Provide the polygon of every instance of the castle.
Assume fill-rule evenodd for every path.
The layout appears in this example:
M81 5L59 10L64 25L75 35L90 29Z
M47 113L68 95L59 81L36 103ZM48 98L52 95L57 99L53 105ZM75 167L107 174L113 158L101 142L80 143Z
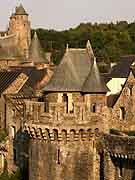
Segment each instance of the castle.
M23 175L23 179L36 180L131 180L135 179L135 120L134 116L135 104L135 69L134 64L135 56L131 56L123 57L120 62L111 69L109 73L103 75L99 72L95 57L89 39L85 49L78 49L66 47L65 53L59 65L55 67L46 59L36 33L31 41L30 26L28 15L21 4L10 18L9 29L5 35L0 38L0 49L1 65L0 78L1 86L0 90L1 96L0 101L1 125L1 129L8 129L9 134L5 142L2 141L0 145L0 154L1 162L0 166L1 172L4 167L4 159L6 159L8 164L8 170L11 171L19 167ZM19 56L13 54L17 51ZM4 57L3 52L8 54Z

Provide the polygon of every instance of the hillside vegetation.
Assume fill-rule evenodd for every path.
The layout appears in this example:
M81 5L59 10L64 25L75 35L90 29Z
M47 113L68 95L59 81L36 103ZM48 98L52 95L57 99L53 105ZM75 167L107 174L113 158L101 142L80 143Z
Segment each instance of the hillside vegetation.
M103 62L108 63L114 61L118 61L120 58L120 56L131 54L135 54L135 22L131 23L127 23L126 21L121 21L121 22L106 24L100 24L82 23L78 26L75 28L63 31L59 31L42 29L38 29L36 30L41 41L43 47L45 51L49 51L53 52L54 62L58 64L64 52L67 42L69 45L69 47L80 48L84 48L88 39L90 40L95 54L97 58L97 60Z

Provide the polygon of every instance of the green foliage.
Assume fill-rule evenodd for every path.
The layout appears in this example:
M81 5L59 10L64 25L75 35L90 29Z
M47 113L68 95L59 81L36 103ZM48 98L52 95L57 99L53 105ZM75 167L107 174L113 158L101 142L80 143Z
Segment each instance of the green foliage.
M112 129L114 128L110 129L110 134L117 135L121 135L120 131L117 129Z
M7 170L4 170L2 174L0 176L0 180L21 180L21 175L19 169L15 172L13 172L10 176Z
M135 136L135 131L130 131L126 134L129 136Z
M6 130L1 130L0 133L0 142L5 141L7 136L8 136L8 131Z
M118 61L122 55L133 54L135 53L135 44L134 46L135 38L135 24L134 22L129 24L125 21L120 21L115 24L113 23L106 24L106 23L99 24L95 23L96 24L86 23L82 23L78 26L76 28L63 31L48 30L42 29L38 29L36 30L42 45L45 51L48 51L53 52L54 63L58 64L60 61L64 51L67 43L69 44L69 47L76 48L82 48L86 47L86 43L89 38L90 40L96 56L96 57L106 63L108 63L111 61ZM33 30L32 33L33 35Z
M10 180L9 175L7 170L5 170L0 176L0 180Z
M21 180L21 174L19 169L17 169L17 171L12 173L10 177L10 180Z

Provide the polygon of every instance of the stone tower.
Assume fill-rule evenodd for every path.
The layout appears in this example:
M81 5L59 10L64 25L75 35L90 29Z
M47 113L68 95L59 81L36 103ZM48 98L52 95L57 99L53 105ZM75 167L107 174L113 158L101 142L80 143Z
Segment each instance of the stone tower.
M12 34L16 34L18 43L18 47L20 51L21 55L27 58L28 56L28 52L31 41L31 32L30 23L28 19L28 15L22 5L21 5L17 7L16 6L15 13L12 14L10 18L8 34L10 35Z

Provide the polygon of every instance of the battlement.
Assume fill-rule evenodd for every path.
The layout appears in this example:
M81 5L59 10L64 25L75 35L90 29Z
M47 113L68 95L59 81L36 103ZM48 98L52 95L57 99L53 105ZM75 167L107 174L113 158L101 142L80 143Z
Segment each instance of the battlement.
M45 125L49 126L50 128L53 124L53 127L57 127L60 126L64 128L72 127L76 127L80 128L85 127L92 127L90 128L95 129L97 128L102 130L103 132L107 124L104 120L106 116L106 111L101 108L99 111L99 108L96 112L92 112L90 108L88 110L88 108L87 104L83 103L77 103L79 102L74 103L74 106L73 111L69 112L66 111L67 105L66 103L50 103L46 105L44 102L33 102L29 101L26 105L27 113L26 111L27 122L28 124Z
M135 160L135 137L131 136L133 137L127 137L112 135L107 135L109 134L105 135L104 136L103 140L104 146L104 148L109 152L110 156L114 158L131 159Z

